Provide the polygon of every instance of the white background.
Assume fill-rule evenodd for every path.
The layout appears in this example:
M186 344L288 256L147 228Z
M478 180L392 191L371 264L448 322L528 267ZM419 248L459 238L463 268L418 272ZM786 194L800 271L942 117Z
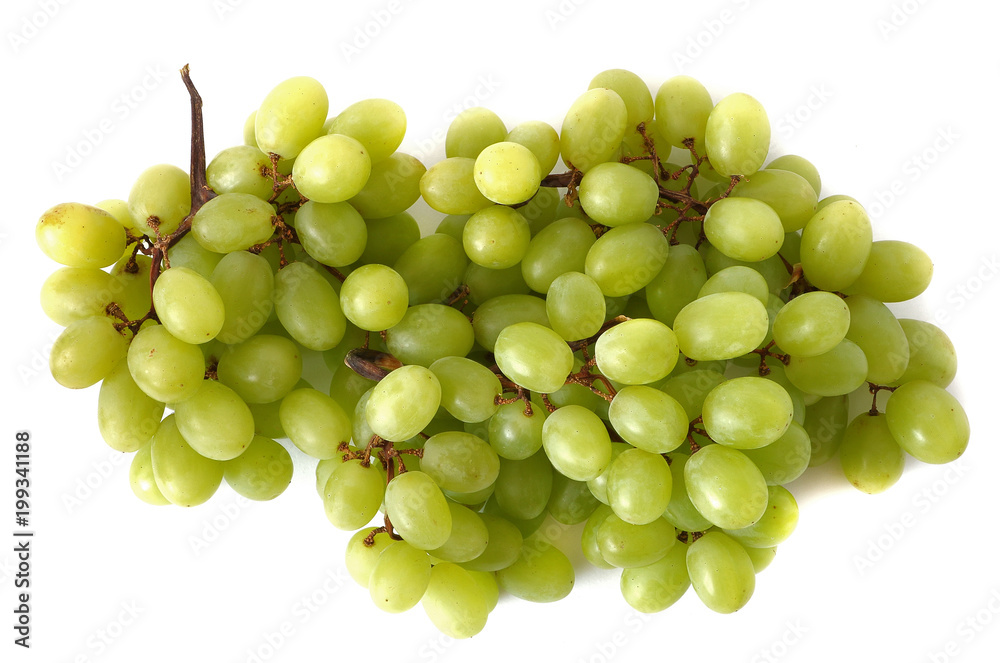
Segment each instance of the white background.
M616 661L656 659L712 661L988 661L1000 651L1000 570L997 555L995 384L998 234L995 208L997 4L983 2L720 0L694 3L581 0L287 2L216 0L163 2L7 0L2 8L2 166L8 193L0 224L3 314L0 492L0 544L0 659L7 661L214 661L307 661L389 657L409 661ZM823 175L825 194L849 193L867 205L874 219L876 237L909 240L928 250L935 263L935 281L921 298L894 308L902 316L936 320L958 346L961 372L951 389L966 406L974 430L968 454L951 467L909 465L905 477L885 495L865 496L845 485L835 463L807 475L791 487L801 506L800 528L758 580L754 599L734 616L715 615L690 593L665 613L641 618L620 598L616 573L578 566L577 586L567 600L538 606L503 597L482 634L457 644L439 636L419 607L404 616L380 614L342 568L346 535L328 526L313 487L312 464L299 454L292 488L273 503L245 505L225 485L208 504L189 510L149 507L131 496L126 460L104 447L96 426L97 387L74 393L57 386L47 372L47 351L58 330L40 311L37 291L55 265L35 247L32 230L41 212L59 202L126 198L134 176L150 164L188 164L188 98L176 72L186 61L204 98L209 155L241 141L242 122L274 84L293 75L312 75L327 84L332 113L361 98L380 96L397 100L409 115L406 150L431 163L443 157L443 132L458 109L476 103L497 111L509 125L538 118L558 126L568 106L600 70L623 66L643 76L654 91L664 79L682 72L700 78L716 98L740 90L760 98L773 120L773 154L798 153L814 161ZM32 650L13 646L14 433L29 429L33 442ZM425 230L439 217L426 214Z

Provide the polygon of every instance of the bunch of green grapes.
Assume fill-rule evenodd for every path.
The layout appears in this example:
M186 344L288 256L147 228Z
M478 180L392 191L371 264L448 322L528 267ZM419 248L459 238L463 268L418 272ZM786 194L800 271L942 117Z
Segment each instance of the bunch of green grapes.
M698 80L678 75L656 91L629 71L602 72L570 107L560 130L535 120L509 128L495 113L476 107L457 116L447 134L445 159L429 167L399 150L407 125L402 108L384 99L361 100L331 116L322 84L301 76L273 88L244 126L244 144L222 150L204 169L203 140L195 128L191 174L163 164L142 172L126 200L56 205L37 224L38 244L63 266L42 287L42 309L65 328L51 352L52 375L70 389L101 384L97 416L102 437L116 450L135 453L129 477L136 496L152 504L200 505L225 481L246 497L272 500L290 483L293 467L283 439L316 461L316 487L329 522L354 534L346 549L346 567L380 609L397 613L421 604L434 625L454 638L478 634L502 592L529 601L555 601L570 593L576 576L568 555L547 536L546 521L572 526L588 564L619 571L624 600L643 613L664 610L692 589L710 610L733 613L751 599L756 577L795 528L800 513L789 485L812 467L838 457L847 481L867 493L883 492L900 478L906 454L928 463L948 463L963 454L971 435L966 414L946 389L956 374L956 352L945 333L926 321L898 319L887 305L916 297L928 287L933 267L927 253L903 241L875 241L864 207L848 195L821 196L821 177L810 161L792 154L768 161L770 123L760 103L744 93L714 101ZM440 215L436 232L423 237L409 209L421 198ZM303 381L303 362L321 356L331 376L328 389ZM871 408L851 416L851 394L870 394Z

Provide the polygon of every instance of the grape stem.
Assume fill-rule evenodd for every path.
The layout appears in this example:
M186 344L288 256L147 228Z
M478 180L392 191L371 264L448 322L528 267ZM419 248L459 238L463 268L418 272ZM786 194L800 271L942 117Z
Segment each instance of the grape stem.
M783 364L787 366L790 361L790 355L786 354L779 354L770 350L775 346L775 341L771 340L766 346L752 350L751 352L760 355L760 362L758 368L758 373L761 377L765 377L770 374L771 370L765 361L769 357L777 359Z
M879 385L872 382L868 382L870 395L872 393L872 405L868 414L871 416L878 416L880 412L877 406L877 399L880 391L888 391L891 393L899 387Z

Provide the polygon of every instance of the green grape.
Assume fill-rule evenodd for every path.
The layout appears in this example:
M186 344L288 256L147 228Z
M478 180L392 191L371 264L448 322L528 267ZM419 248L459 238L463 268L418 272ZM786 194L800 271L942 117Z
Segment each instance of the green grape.
M551 125L540 121L525 121L512 128L504 139L505 141L520 144L531 150L539 164L539 171L542 177L551 172L559 158L560 152L559 135Z
M394 528L411 546L424 550L432 550L440 547L446 543L452 532L452 516L445 497L436 483L429 475L419 471L408 471L393 478L385 488L385 513L391 518Z
M530 289L524 281L520 263L504 269L492 269L470 262L463 278L463 282L469 289L469 302L477 306L495 297L510 294L528 294Z
M129 254L113 266L110 274L114 277L112 288L117 303L126 316L131 320L136 320L146 315L152 306L151 293L149 288L151 265L151 258L138 253L134 258Z
M366 218L373 219L388 217L403 213L420 198L420 181L427 169L418 159L408 154L396 152L385 159L373 164L368 180L360 192L350 199L349 203Z
M254 115L254 141L262 152L278 154L285 159L294 159L312 140L321 135L329 107L328 97L322 85L313 78L302 76L285 80L270 91Z
M666 261L670 247L665 237L654 225L639 223L612 228L598 239L587 253L584 272L596 281L606 296L617 297L631 294L640 290L650 283L662 269Z
M431 166L421 178L419 184L420 193L425 202L434 210L447 214L470 214L494 204L481 193L475 182L475 159L466 157L449 157Z
M377 331L393 327L402 320L407 311L409 298L406 282L396 271L384 265L364 265L351 272L341 286L340 297L340 306L348 320L359 328L368 331Z
M65 328L53 343L49 357L50 372L58 383L67 388L79 389L91 386L107 377L121 361L125 359L129 346L128 342L122 334L115 329L113 320L104 316L84 318L76 321Z
M759 573L769 566L776 556L777 547L759 548L750 548L744 546L744 549L750 559L754 569L755 574Z
M668 376L677 362L678 354L677 338L673 331L661 322L649 318L628 320L613 327L601 335L594 348L597 366L601 373L618 383L629 385L639 385L657 382Z
M660 386L660 390L671 396L683 407L689 422L702 416L704 401L708 393L726 379L722 373L726 369L724 365L717 369L709 368L701 368L706 362L696 362L693 369L679 374L676 369L673 375ZM686 361L678 361L678 367L687 367Z
M683 596L691 584L686 565L687 545L673 545L663 558L647 566L623 569L620 581L620 589L627 603L638 612L653 613L662 611L674 604Z
M690 457L683 453L675 453L670 455L670 468L672 479L672 484L670 500L664 512L664 518L679 530L691 532L705 531L712 527L712 523L701 514L691 501L686 486L684 469Z
M191 200L190 181L187 173L173 165L162 164L149 167L140 174L131 188L128 200L128 209L139 231L151 237L170 235L175 232L182 221L187 217L191 210Z
M863 271L871 250L872 242L872 230L869 218L862 206L853 200L839 200L819 209L803 229L800 260L805 274L811 284L823 290L834 291L842 290L853 284Z
M43 311L51 320L62 326L67 326L76 321L86 318L105 315L107 306L114 300L116 291L124 286L118 283L112 275L98 268L86 267L63 267L50 275L42 285L40 298Z
M369 178L372 169L371 160L363 145L358 141L348 136L337 134L331 134L318 137L305 146L295 160L292 170L292 178L299 193L309 199L322 203L335 203L345 201L355 196L362 190Z
M531 231L533 237L557 220L557 216L563 209L568 209L564 203L564 198L556 187L540 187L538 192L528 201L518 208L521 213L529 223ZM579 210L579 201L575 202ZM558 158L558 151L555 156Z
M684 147L683 141L688 138L693 138L695 147L703 154L704 150L706 125L713 106L711 96L705 87L697 80L688 76L679 75L666 80L658 90L655 100L655 127L670 145Z
M779 251L780 256L793 265L800 262L801 244L801 234L798 232L786 232L781 249Z
M673 328L675 319L680 310L699 297L701 289L708 280L704 261L696 249L692 246L682 244L672 246L661 270L645 288L646 301L654 317Z
M590 491L587 483L570 479L557 472L552 472L553 483L546 509L547 513L556 521L565 525L574 525L585 521L594 511L600 503Z
M265 258L248 252L239 251L224 255L211 275L210 282L222 300L224 312L224 321L216 337L219 341L231 345L240 343L253 337L265 325L273 310L274 276Z
M571 562L564 553L541 536L533 536L525 540L519 556L513 564L497 572L496 577L499 586L511 595L524 600L539 603L546 603L560 600L569 594L575 583L575 573Z
M614 162L600 163L590 169L582 179L578 189L580 201L585 211L594 221L609 226L617 226L632 223L642 223L654 214L659 197L659 191L656 181L649 175L626 164Z
M460 284L469 261L460 242L447 235L434 234L422 238L408 247L392 266L407 284L409 295L409 305L444 302Z
M204 503L215 493L222 481L225 469L221 462L206 458L191 448L178 429L174 415L169 415L163 421L153 437L150 451L153 475L157 487L165 498L175 505L190 507Z
M446 136L445 149L447 158L460 157L475 159L488 146L504 140L507 130L501 118L492 111L482 107L473 107L464 110L456 116L449 126Z
M607 485L610 474L610 468L616 458L625 451L631 448L629 444L615 441L611 443L612 451L611 456L611 460L599 475L586 481L588 489L597 501L604 504L610 505L610 500L607 494Z
M338 446L351 438L351 421L341 407L327 395L310 388L296 388L282 399L279 409L279 417L282 428L291 442L302 451L308 455L321 460L337 457L338 453Z
M905 372L893 384L903 384L917 379L929 381L944 389L953 381L957 371L957 358L955 348L945 332L931 323L912 319L899 319L898 321L907 339L909 351L909 360Z
M777 169L792 172L807 180L817 196L820 196L822 183L819 172L813 164L803 157L795 155L784 155L774 159L765 166L765 169Z
M205 359L198 347L177 339L161 324L142 328L128 347L127 363L132 377L141 390L156 401L170 403L181 401L193 395L201 385L205 370Z
M542 393L551 393L562 387L573 367L573 359L572 352L567 344L556 332L535 322L518 322L504 328L497 337L494 348L495 358L500 370L509 378L526 389Z
M239 494L249 499L260 501L272 500L283 492L290 484L293 473L293 466L291 456L283 446L272 439L256 435L243 453L224 464L224 480Z
M743 450L744 454L758 467L768 485L784 485L800 477L810 465L812 442L808 433L803 426L793 420L784 434L775 441L761 448Z
M579 97L570 107L563 121L560 137L561 156L566 165L586 173L595 165L611 160L620 145L628 127L628 112L625 103L617 93L609 89L599 88L589 90Z
M521 400L500 405L490 419L488 429L489 442L500 457L515 460L522 460L531 456L542 447L542 429L547 415L544 408L532 407L530 416L525 413L525 405Z
M522 203L531 198L538 189L542 174L538 160L529 148L514 142L500 141L487 146L476 157L474 172L474 181L485 197L496 203L503 205L514 205Z
M607 88L617 93L625 103L627 111L627 126L633 130L639 123L652 121L654 112L653 98L646 83L633 72L622 69L610 69L600 73L591 80L588 89Z
M399 323L387 331L386 344L390 353L406 364L416 364L427 367L443 357L464 357L472 348L475 342L473 327L466 316L454 308L440 304L420 304L408 308Z
M494 483L497 479L500 468L500 461L495 451L483 440L476 435L459 431L445 431L432 436L423 444L423 455L420 462L422 470L438 484L442 489L462 493L469 493L485 489Z
M766 159L771 137L770 123L763 106L752 96L742 93L734 93L723 98L714 107L708 117L705 129L705 148L710 161L716 172L722 175L739 175L748 176L760 169Z
M669 466L663 456L636 448L623 451L611 464L608 469L607 492L609 503L617 516L626 522L635 525L644 525L660 518L664 512L670 500L672 486L672 478Z
M853 486L865 493L872 494L883 492L896 483L903 474L905 455L890 431L886 416L882 414L873 415L868 412L863 412L853 419L843 432L843 440L839 448L841 465L844 475Z
M449 500L448 505L452 519L452 529L448 540L441 546L428 552L434 557L448 562L459 563L468 562L477 558L484 553L488 545L489 537L489 529L479 514L467 507Z
M295 216L295 228L304 250L313 258L323 264L335 267L341 267L355 262L362 256L368 241L368 230L364 219L352 205L346 202L323 203L310 200L300 207Z
M504 269L518 264L525 255L531 238L528 223L518 211L502 205L495 205L476 212L469 218L463 230L462 240L465 252L473 263L492 269Z
M953 461L962 455L966 449L970 438L970 427L968 417L958 400L940 386L923 380L914 380L902 385L891 394L887 402L885 413L888 427L899 446L910 455L925 463L941 464Z
M255 434L274 439L287 437L281 424L279 415L281 400L263 404L259 404L247 403L253 415L255 426ZM305 386L305 381L300 381L301 386Z
M243 137L244 145L257 148L257 143L255 133L255 127L257 110L253 110L248 116L244 122L243 131Z
M432 568L429 584L420 602L431 621L442 633L451 638L462 639L472 637L481 631L485 626L489 612L487 601L479 583L469 572L457 565L449 562L441 562Z
M759 272L749 267L741 265L735 265L723 269L713 274L699 290L697 297L700 298L710 294L729 292L742 292L752 295L767 306L770 301L770 293L767 282Z
M707 396L703 405L704 426L709 437L719 444L738 449L757 449L774 442L782 436L788 428L793 418L793 406L791 398L780 384L761 377L747 376L727 380L712 390Z
M716 247L708 242L703 242L698 250L702 253L708 274L714 274L726 268L739 265L746 266L760 273L768 284L772 294L776 294L786 289L789 283L790 274L784 263L778 255L774 255L762 261L754 262L740 261L725 255Z
M438 410L441 399L441 385L432 371L419 365L406 365L391 372L374 387L365 409L368 423L375 434L389 441L404 441L417 435L429 424Z
M170 501L163 496L156 484L153 473L151 455L151 440L137 450L130 465L129 475L130 485L133 492L140 500L154 506L169 505Z
M760 345L768 332L769 321L765 306L753 296L739 292L711 294L695 300L681 309L675 317L673 326L680 352L689 358L698 361L709 361L731 359L746 354Z
M44 212L35 228L36 242L46 256L57 262L70 267L102 268L113 264L120 259L125 249L125 231L121 224L110 214L99 208L79 203L64 203L55 206Z
M127 362L119 362L115 368L105 377L101 384L97 408L99 429L104 440L111 448L124 453L137 451L148 444L160 423L164 410L164 404L149 397L136 384L129 371Z
M432 569L430 559L426 552L413 546L406 540L392 542L382 551L373 567L369 578L368 587L373 602L379 609L391 613L405 612L418 604L425 593L430 581Z
M429 367L438 379L442 390L441 404L450 414L460 421L470 423L485 421L494 415L498 407L496 400L502 392L500 381L493 372L481 364L465 357L452 356L438 359Z
M395 263L404 252L408 248L420 239L420 228L413 216L406 211L384 218L366 219L367 233L367 242L358 261L361 264L382 264L391 265Z
M513 518L507 514L500 508L494 495L491 495L483 505L483 512L503 517L509 519L520 532L525 539L538 533L543 523L546 521L547 515L544 510L537 516L531 519L517 519Z
M204 380L198 390L189 398L174 405L176 426L191 448L203 456L214 460L223 461L229 460L242 454L254 437L254 424L252 414L244 401L231 388L213 380Z
M713 524L723 529L739 529L751 525L763 515L767 502L767 485L760 471L747 456L735 449L721 445L709 445L692 454L684 467L685 483L691 501L701 514Z
M346 412L353 411L361 396L375 385L375 381L363 377L354 372L350 367L343 365L334 372L330 385L329 394Z
M613 513L604 519L597 532L596 540L601 556L609 563L616 567L623 568L643 567L662 559L676 542L676 532L672 525L664 519L659 517L648 523L639 525L628 523Z
M343 337L346 330L346 319L340 307L338 294L326 279L310 266L301 262L292 262L280 270L275 277L274 301L277 318L293 339L308 349L322 351L335 347Z
M488 612L492 612L499 600L499 588L496 581L495 574L486 572L467 570L470 575L477 583L486 603Z
M791 357L785 372L789 381L804 392L821 396L835 396L851 393L865 383L868 372L868 362L862 349L852 341L845 338L831 350L813 357Z
M828 352L837 346L846 336L851 323L851 312L843 299L832 293L821 291L815 291L802 294L791 300L778 311L773 324L774 341L784 351L796 357L813 357Z
M801 230L817 211L817 194L808 180L789 170L773 169L769 168L751 174L736 185L729 196L734 197L755 199L768 205L778 215L785 233Z
M359 101L343 109L330 123L327 133L350 136L360 142L371 156L372 163L378 163L391 156L400 145L404 137L406 128L406 118L402 107L390 100L374 98Z
M161 273L153 288L152 301L162 325L175 337L187 343L198 344L212 340L222 328L225 320L225 310L223 300L210 281L193 270L183 267L174 267Z
M351 433L351 437L356 447L364 448L370 441L374 441L375 435L368 423L365 414L367 403L371 395L371 388L365 392L361 394L349 416L352 426Z
M348 542L345 552L345 565L350 575L361 587L368 589L372 571L380 555L387 547L396 542L386 533L377 533L372 538L373 544L369 546L364 542L371 532L371 528L364 528L356 532Z
M909 361L909 346L904 332L893 314L884 304L873 298L866 295L857 294L849 296L846 300L846 304L850 311L850 326L845 337L859 346L866 356L868 365L866 380L881 385L889 384L901 377Z
M544 422L542 434L544 450L554 468L567 477L579 481L588 481L600 475L611 462L612 450L609 434L602 421L596 414L579 405L568 405L559 408L548 416Z
M526 283L535 291L543 294L547 293L553 281L560 275L571 272L584 272L587 253L596 241L593 231L585 221L577 218L558 219L544 228L533 237L521 262L522 274Z
M627 386L618 391L609 407L609 420L614 429L623 440L640 449L653 453L664 453L674 450L685 440L688 430L689 417L680 403L665 392L646 386Z
M798 522L799 512L797 503L794 497L788 490L781 486L772 485L768 487L768 498L767 507L763 516L755 523L745 528L725 531L727 535L745 547L752 548L772 548L785 541L793 532Z
M204 204L192 218L191 233L202 247L213 252L222 253L245 250L269 240L274 231L272 221L275 217L275 209L267 202L251 193L223 193Z
M507 568L517 560L521 552L523 539L521 532L510 520L497 515L483 512L478 514L488 529L487 548L475 559L462 563L462 566L468 570L492 572Z
M499 473L497 477L493 494L500 509L503 513L516 520L529 520L543 514L552 492L553 480L553 469L544 452L540 450L529 458L521 460L499 459Z
M242 145L224 149L215 156L208 165L206 171L207 184L217 194L239 193L252 195L262 200L268 200L273 192L274 179L264 172L272 167L269 157L254 146Z
M706 606L716 612L727 614L737 611L748 602L755 588L755 572L753 564L744 548L737 542L722 532L713 531L705 534L687 548L686 562L691 584L699 598Z
M726 256L739 260L750 262L758 262L775 255L783 243L785 230L776 212L765 203L755 199L731 197L718 201L709 208L706 214L703 229L710 242Z
M836 453L843 439L844 432L848 424L849 400L847 394L837 396L821 398L816 402L806 407L805 419L802 425L809 436L811 444L811 450L809 462L809 466L818 466L830 460Z
M233 347L219 358L217 372L219 381L233 390L247 403L270 403L281 399L295 387L301 376L303 363L299 349L291 340L280 336L261 334Z
M128 209L128 202L120 199L108 199L94 204L93 206L103 210L113 216L123 228L135 234L141 234L142 231L138 228Z
M385 479L374 465L365 466L359 458L343 462L334 469L327 481L322 494L324 509L328 520L336 527L343 530L352 530L365 526L377 514L385 493Z
M907 242L891 240L873 241L869 256L860 275L846 290L847 294L861 293L872 297L882 302L899 302L911 299L925 291L931 282L933 267L930 257L918 247Z
M606 308L605 299L597 283L591 277L579 272L566 272L552 281L545 301L546 313L553 330L568 341L586 338L594 335L600 330L605 319Z
M611 507L605 504L599 504L586 521L581 536L581 549L586 560L595 567L605 569L616 568L604 559L599 549L597 537L600 528L609 516L614 515Z
M184 267L192 270L209 280L215 268L224 256L220 253L213 252L203 247L196 239L193 234L189 233L169 249L170 263L172 268ZM145 287L148 291L148 279Z

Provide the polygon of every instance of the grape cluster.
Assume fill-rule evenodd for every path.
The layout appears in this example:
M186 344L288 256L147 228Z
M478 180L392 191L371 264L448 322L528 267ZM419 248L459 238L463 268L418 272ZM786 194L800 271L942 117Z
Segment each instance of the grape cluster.
M277 497L291 481L293 464L282 438L316 461L316 487L329 522L354 534L346 548L346 567L380 609L398 613L421 603L433 623L452 638L470 637L482 629L501 592L530 601L555 601L569 594L576 576L569 557L547 537L546 519L577 528L583 555L593 566L619 569L624 600L643 613L664 610L692 588L709 609L728 614L747 604L761 571L797 524L799 507L786 485L837 454L848 482L868 493L882 492L900 478L906 453L926 463L946 463L961 456L971 435L966 414L946 389L956 373L956 351L944 332L926 321L897 319L887 304L915 298L929 285L933 266L926 253L905 241L875 241L864 207L846 195L822 197L820 175L807 159L790 155L767 161L771 125L761 104L745 93L714 100L698 81L681 75L664 82L654 97L640 77L621 69L602 72L570 107L560 130L536 120L511 127L483 107L461 113L447 131L446 158L430 167L399 150L407 125L402 108L384 99L361 100L332 116L322 84L308 77L291 78L273 89L244 125L244 144L222 150L206 167L198 95L185 68L194 117L191 172L160 164L141 172L126 200L60 204L42 214L37 243L61 267L42 286L42 308L64 330L51 351L51 374L70 389L100 384L99 430L112 449L135 454L129 478L136 496L150 504L200 505L225 481L241 495L262 501ZM436 233L423 237L409 209L421 198L442 216ZM303 363L321 354L333 377L328 388L303 381ZM850 396L869 393L872 406L851 417Z

